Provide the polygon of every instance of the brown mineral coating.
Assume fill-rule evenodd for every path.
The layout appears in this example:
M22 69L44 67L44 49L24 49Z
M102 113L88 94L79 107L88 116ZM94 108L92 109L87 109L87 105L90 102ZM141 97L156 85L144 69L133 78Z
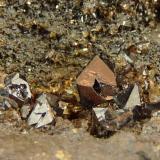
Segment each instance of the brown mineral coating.
M81 99L85 98L88 99L89 102L92 102L97 105L98 104L102 103L103 101L112 99L112 98L114 91L113 91L117 84L116 83L116 78L114 74L111 70L99 57L100 56L95 56L93 59L79 76L77 79L77 84ZM105 93L102 96L97 93L93 87L95 82L95 79L98 83L102 83L105 84L105 87L102 87L102 91Z

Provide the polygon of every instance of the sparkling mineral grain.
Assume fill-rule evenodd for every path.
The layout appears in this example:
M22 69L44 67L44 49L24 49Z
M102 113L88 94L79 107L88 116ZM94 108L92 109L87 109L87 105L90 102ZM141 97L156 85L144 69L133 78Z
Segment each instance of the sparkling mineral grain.
M20 77L19 73L15 74L12 78L9 78L9 79L5 81L5 84L9 94L10 98L14 99L15 100L20 102L24 102L31 98L32 95L31 94L30 88L27 82L21 78Z
M91 105L95 104L96 105L101 103L107 100L111 100L112 99L114 94L114 90L117 84L116 83L116 78L114 74L111 70L99 57L100 56L95 56L91 62L88 65L82 72L77 79L77 83L78 89L80 95L81 103L84 105Z
M54 117L53 113L49 104L46 97L46 94L41 94L43 95L40 95L36 101L36 103L33 110L30 115L28 119L28 124L31 125L37 125L34 127L38 128L46 125L51 123L53 121Z
M100 121L105 120L106 119L105 114L107 110L107 108L93 108L93 110L99 122Z
M115 96L114 95L114 99L117 105L121 108L123 108L127 102L128 99L132 91L134 86L133 85L129 85L129 86L121 91Z
M130 95L124 108L124 109L132 111L133 110L135 106L140 106L141 104L140 100L139 89L137 84L135 84L133 89L132 90Z

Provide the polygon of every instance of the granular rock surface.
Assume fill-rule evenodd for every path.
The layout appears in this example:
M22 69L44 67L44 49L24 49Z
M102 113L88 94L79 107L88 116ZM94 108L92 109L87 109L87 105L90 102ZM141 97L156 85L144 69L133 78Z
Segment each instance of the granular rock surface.
M115 160L119 159L134 160L159 160L160 154L160 123L159 112L160 90L160 0L154 0L73 0L0 0L0 107L0 159L5 160L51 160L55 159L60 160ZM88 123L94 125L90 120L90 110L85 109L80 103L80 99L76 85L76 79L92 59L98 55L114 73L116 77L117 87L116 93L120 93L131 85L137 85L139 90L138 105L143 107L134 109L134 113L133 117L135 121L130 123L122 129L116 129L116 133L109 135L108 137L98 138L89 134ZM5 91L5 78L7 75L19 73L25 81L29 84L32 94L31 102L22 105L29 107L23 118L22 115L23 109L14 101L9 99ZM50 124L42 128L36 129L32 126L27 125L26 120L34 106L37 96L43 93L47 94L48 102L54 112L55 120ZM121 115L122 106L114 104L115 96L112 100L107 102L99 107L105 109L109 113L114 110L113 118L117 114ZM126 103L126 99L121 103L121 93L118 101L120 105ZM150 106L149 111L149 113L145 111L145 106ZM6 108L1 106L4 105L4 99ZM48 97L51 93L53 97Z

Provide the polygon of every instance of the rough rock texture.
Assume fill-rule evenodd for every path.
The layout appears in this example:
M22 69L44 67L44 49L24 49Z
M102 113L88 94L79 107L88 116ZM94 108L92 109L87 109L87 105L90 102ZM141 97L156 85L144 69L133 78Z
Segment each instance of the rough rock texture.
M130 160L158 160L160 155L159 144L153 145L153 140L144 141L143 137L138 138L133 133L125 132L121 132L115 135L109 139L97 139L93 137L88 135L84 130L78 129L67 130L62 133L58 135L56 134L52 136L43 133L39 134L35 132L26 133L24 132L20 134L13 129L5 127L2 125L0 125L1 132L0 133L0 145L1 143L0 152L0 159L7 160L28 160L32 159L47 160L55 159L56 160L79 160L83 159L88 160L111 160L109 159L115 160L119 159Z
M0 87L4 87L4 78L6 74L16 72L25 77L30 87L34 97L35 93L53 93L69 106L72 113L76 113L74 107L79 105L79 99L76 88L76 78L95 55L101 56L105 63L112 62L108 66L115 71L117 84L120 92L130 84L138 83L142 104L158 101L160 94L160 10L160 0L154 0L81 0L0 0ZM61 122L57 122L55 127L46 130L41 129L37 131L26 127L26 131L18 110L11 109L5 112L0 111L0 159L5 160L26 160L30 159L49 160L54 159L61 160L74 159L94 160L112 159L155 160L159 160L160 147L159 122L157 118L146 119L145 121L135 122L135 126L131 126L123 131L115 134L108 139L97 139L89 135L86 131L86 127L79 125L83 120L83 116L79 117L75 114L70 120ZM75 129L71 124L73 123L79 129ZM136 114L144 108L138 108ZM125 99L120 105L125 105Z

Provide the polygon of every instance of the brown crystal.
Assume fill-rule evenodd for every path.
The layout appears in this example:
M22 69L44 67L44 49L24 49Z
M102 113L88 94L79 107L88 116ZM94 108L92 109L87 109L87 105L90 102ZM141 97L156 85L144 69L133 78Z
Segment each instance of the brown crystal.
M110 100L114 97L112 97L114 94L114 90L117 84L116 83L116 78L114 74L111 70L99 57L100 56L95 56L91 62L88 65L82 72L77 79L78 91L79 89L80 97L82 102L86 101L90 103L96 104L96 105L101 103L106 100Z

